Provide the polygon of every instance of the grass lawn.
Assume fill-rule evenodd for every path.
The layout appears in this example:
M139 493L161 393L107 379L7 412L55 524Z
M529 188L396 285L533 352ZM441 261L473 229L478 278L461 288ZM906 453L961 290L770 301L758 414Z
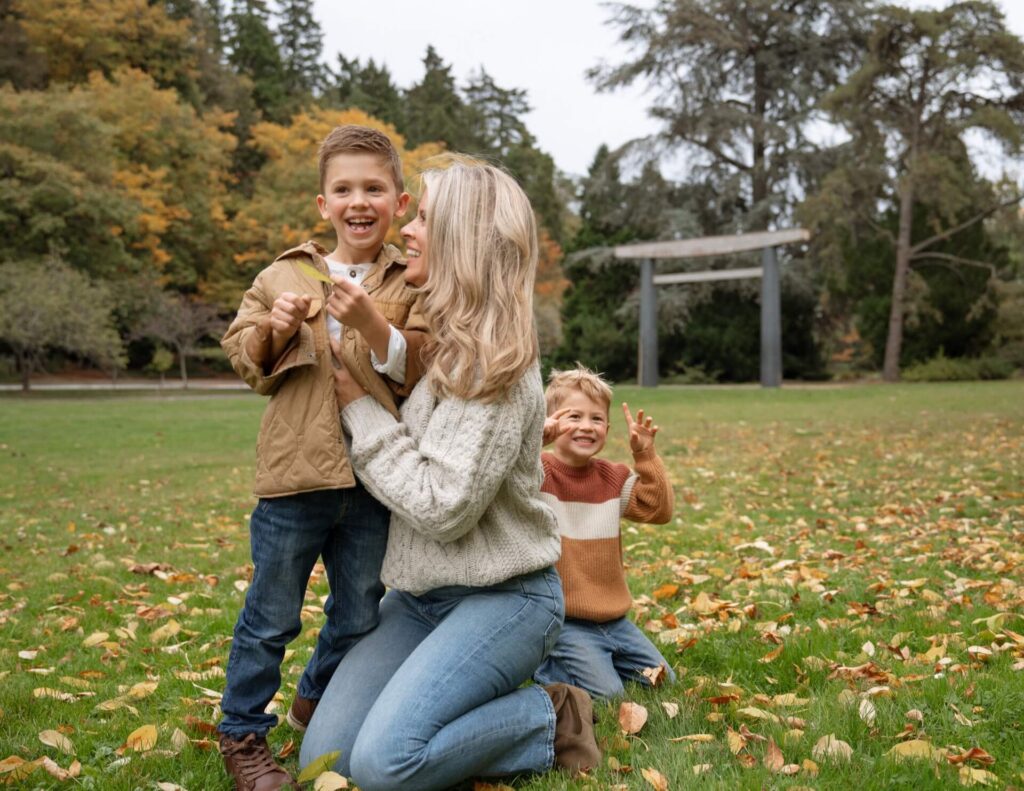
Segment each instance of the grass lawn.
M649 411L662 428L657 442L675 483L677 517L667 527L625 526L623 540L638 621L660 645L680 677L676 685L630 689L628 701L645 707L649 718L639 733L623 734L618 703L598 705L605 763L587 779L556 774L514 781L517 789L658 788L661 774L671 788L943 789L971 783L1024 788L1024 381L996 383L760 389L617 388L617 397ZM250 395L105 398L0 398L0 778L22 788L229 789L213 739L230 637L249 573L247 525L256 431L263 401ZM289 647L278 711L283 713L313 643L326 584L315 574L304 615L305 632ZM286 724L271 733L271 745L294 770L298 739ZM628 460L620 415L615 409L607 458ZM74 766L76 780L53 776Z

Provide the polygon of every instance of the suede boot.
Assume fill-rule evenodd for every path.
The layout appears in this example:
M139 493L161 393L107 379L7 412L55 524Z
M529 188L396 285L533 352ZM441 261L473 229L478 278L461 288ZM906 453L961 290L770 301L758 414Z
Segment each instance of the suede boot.
M592 769L599 765L602 754L597 744L594 726L595 721L592 702L588 694L580 688L559 683L543 687L552 701L556 716L555 737L555 765L575 773Z

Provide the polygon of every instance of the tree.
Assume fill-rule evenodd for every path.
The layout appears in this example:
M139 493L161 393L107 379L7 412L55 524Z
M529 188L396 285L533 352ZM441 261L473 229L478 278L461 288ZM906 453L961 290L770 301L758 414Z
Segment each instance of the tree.
M764 229L791 206L797 196L796 183L806 160L816 153L807 132L820 117L816 103L839 79L858 55L859 20L871 0L789 0L785 3L743 0L660 0L650 8L617 4L611 22L620 29L620 39L634 48L636 55L623 65L594 67L588 74L602 91L642 81L658 93L650 114L664 122L663 141L672 150L682 147L690 157L691 174L712 177L723 200L737 205L736 230Z
M428 141L441 141L451 150L470 151L472 139L465 124L465 106L456 88L455 80L451 73L451 66L446 64L433 47L428 45L423 61L424 75L421 81L406 91L406 126L409 144L415 146Z
M852 166L862 174L845 189L847 200L871 195L888 203L897 215L896 233L887 235L896 250L882 375L888 382L899 378L910 269L914 262L926 260L973 265L980 263L938 250L936 246L997 211L1001 204L977 204L977 192L965 191L962 171L956 163L966 150L962 136L971 129L982 129L1012 152L1020 151L1024 118L1024 44L1006 29L1002 13L988 0L966 0L943 9L914 11L892 5L879 8L863 64L844 86L835 90L825 105L854 135ZM915 206L925 199L933 210L920 235L915 235ZM1009 202L1021 200L1017 194Z
M226 42L229 62L237 72L251 81L253 98L256 105L267 118L278 121L285 121L293 109L287 86L284 65L270 23L270 14L265 0L234 0L231 11L226 18Z
M13 355L21 378L23 391L29 391L31 374L39 369L46 356L56 352L84 358L99 364L119 366L124 360L121 340L113 325L110 294L107 289L54 258L45 262L20 260L0 264L0 344Z
M323 32L313 13L313 0L281 0L278 4L278 16L277 35L282 64L284 84L288 95L313 97L321 95L325 87L326 71L321 62L323 51Z
M394 126L397 131L403 134L407 132L403 97L399 88L393 83L390 71L383 63L379 65L371 58L363 65L356 59L349 60L339 53L338 57L339 71L333 75L334 83L326 97L328 105L337 105L340 109L357 108L378 119Z
M188 388L187 358L194 355L199 347L199 342L208 336L221 334L224 330L224 322L219 318L217 309L213 306L179 293L164 293L154 302L134 333L136 337L144 337L158 341L174 349L178 359L180 376L183 388Z

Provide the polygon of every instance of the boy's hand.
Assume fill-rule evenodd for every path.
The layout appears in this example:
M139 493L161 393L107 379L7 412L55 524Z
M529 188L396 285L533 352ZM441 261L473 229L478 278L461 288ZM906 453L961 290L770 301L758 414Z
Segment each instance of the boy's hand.
M652 418L647 416L645 420L643 409L638 410L635 421L627 403L623 401L622 406L627 426L631 450L634 455L650 449L654 446L655 436L659 429L657 425L652 425Z
M360 332L381 363L387 363L391 326L377 308L372 299L362 286L355 284L341 276L332 276L334 287L327 303L327 311L339 322Z
M272 334L271 352L272 362L277 360L287 343L295 334L307 316L311 302L311 297L304 295L300 296L291 292L284 292L273 302L270 318Z
M328 312L341 323L357 330L365 336L374 323L383 318L377 309L372 299L362 286L356 284L340 276L331 276L334 283L331 295L327 302Z
M561 418L571 410L571 408L563 408L556 411L545 419L543 434L542 444L547 445L553 442L560 436L571 430L571 424L561 422Z

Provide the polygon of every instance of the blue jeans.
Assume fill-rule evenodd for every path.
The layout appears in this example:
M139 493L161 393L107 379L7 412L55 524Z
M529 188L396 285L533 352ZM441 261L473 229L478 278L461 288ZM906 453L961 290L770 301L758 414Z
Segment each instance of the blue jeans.
M624 693L624 681L650 682L641 674L645 668L665 666L669 681L675 681L675 674L658 650L634 623L624 617L609 622L599 623L576 619L566 619L555 648L534 674L534 679L538 684L565 683L583 688L594 697L605 698L617 697Z
M326 619L320 631L317 644L298 685L298 695L313 699L320 698L338 665L350 648L379 622L379 604L384 592L380 572L388 537L389 511L358 484L352 489L325 490L260 500L250 519L250 535L254 574L234 630L226 673L227 677L222 702L223 717L218 730L237 739L251 732L262 736L277 723L277 716L264 710L280 687L280 667L287 644L301 632L300 615L308 580L318 556L323 558L330 591L324 607Z
M353 779L363 791L444 789L470 777L542 772L553 766L555 715L549 695L539 686L521 687L554 644L563 621L564 605L559 579L552 567L485 588L443 587L418 596L390 590L381 605L381 624L352 649L340 665L310 723L301 747L300 764L304 767L326 752L341 751L334 770Z

